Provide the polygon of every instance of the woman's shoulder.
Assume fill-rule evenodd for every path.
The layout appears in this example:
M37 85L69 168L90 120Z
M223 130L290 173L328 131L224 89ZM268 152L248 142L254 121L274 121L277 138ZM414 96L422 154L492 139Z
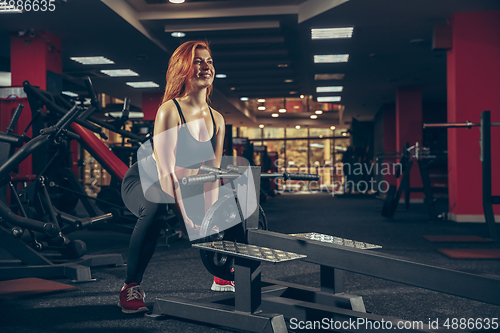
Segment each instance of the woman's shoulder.
M221 113L216 110L213 108L211 108L214 119L217 125L224 125L225 121L224 122L224 118Z
M159 108L156 115L155 124L161 123L168 126L166 127L172 127L180 123L180 117L177 111L176 106L172 99L161 104Z

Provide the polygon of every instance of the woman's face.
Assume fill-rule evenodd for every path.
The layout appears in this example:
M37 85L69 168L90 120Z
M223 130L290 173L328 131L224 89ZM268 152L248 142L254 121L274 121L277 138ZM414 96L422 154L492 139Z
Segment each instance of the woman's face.
M209 87L213 82L215 74L215 70L213 65L213 61L208 50L204 49L195 49L195 56L193 62L192 86L195 88L201 89Z

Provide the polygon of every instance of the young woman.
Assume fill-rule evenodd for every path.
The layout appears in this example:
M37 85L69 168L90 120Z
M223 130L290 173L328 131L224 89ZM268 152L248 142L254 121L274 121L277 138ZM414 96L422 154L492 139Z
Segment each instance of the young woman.
M194 223L185 204L187 192L194 191L188 186L182 186L180 180L184 177L197 174L202 162L208 165L220 167L223 150L225 124L222 115L208 105L215 73L211 52L207 43L200 41L191 41L183 44L177 48L171 57L166 76L166 87L162 103L157 112L154 129L154 150L152 155L134 164L125 176L122 185L122 197L127 208L139 218L131 237L127 267L127 276L123 287L120 292L120 305L125 313L149 311L144 301L145 294L140 285L143 274L154 252L162 224L154 217L165 212L169 208L173 208L177 216L183 220L190 238L199 231L200 226ZM205 212L218 198L218 183L208 183L202 186L201 192L204 196ZM213 290L234 290L234 282L226 281L214 277ZM153 184L146 188L146 184Z

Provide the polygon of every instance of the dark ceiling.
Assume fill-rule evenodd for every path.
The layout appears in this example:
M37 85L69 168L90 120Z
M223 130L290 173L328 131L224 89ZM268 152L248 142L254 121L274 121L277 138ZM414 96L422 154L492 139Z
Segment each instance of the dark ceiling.
M63 40L63 66L66 88L84 93L80 78L88 74L92 77L97 91L122 99L128 95L134 105L141 106L142 92L160 92L164 86L164 77L169 56L176 47L186 40L203 39L210 41L217 73L225 73L227 78L215 80L214 107L225 114L228 124L254 126L261 123L277 126L307 125L317 127L327 127L348 122L353 116L360 120L370 120L384 103L394 103L397 86L417 85L422 87L424 103L446 102L446 52L432 50L433 26L446 24L453 14L460 12L500 10L500 0L275 0L187 0L182 4L173 4L165 0L58 0L55 12L28 12L20 14L0 14L0 70L8 71L10 34L25 29L46 30ZM288 113L272 119L270 113L257 111L254 98L285 98L289 100L304 95L312 101L325 94L316 94L316 86L339 85L344 87L342 92L335 94L341 97L344 112L327 112L314 121L306 115ZM133 89L124 84L131 79L107 77L99 71L104 68L109 69L129 68L140 74L140 80L151 80L161 85L159 89ZM353 38L334 40L311 40L311 28L346 27L354 27ZM114 61L116 65L84 66L70 60L69 56L86 56L102 55ZM349 54L349 62L336 64L313 64L314 54ZM315 74L346 74L342 80L316 81ZM171 31L183 31L187 35L182 38L171 37ZM250 102L240 102L242 95L250 98Z

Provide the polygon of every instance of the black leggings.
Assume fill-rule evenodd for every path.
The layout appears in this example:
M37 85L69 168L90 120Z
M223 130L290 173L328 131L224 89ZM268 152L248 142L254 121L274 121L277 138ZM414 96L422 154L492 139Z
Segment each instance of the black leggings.
M158 237L159 237L163 223L161 219L155 218L166 213L170 205L151 202L145 199L140 179L138 165L136 162L127 172L122 183L122 198L126 206L138 219L131 236L129 248L129 255L127 265L127 276L125 282L127 284L134 282L140 284L145 270L155 250ZM161 191L158 185L152 185L148 191Z
M138 219L131 236L129 248L129 255L127 263L127 276L125 282L127 284L134 282L140 284L144 273L154 253L164 220L158 217L166 214L169 209L172 209L181 223L181 228L184 229L183 219L175 204L157 203L149 201L145 197L141 183L138 163L135 163L127 172L123 180L121 190L122 198L126 206ZM174 202L173 198L162 191L157 180L147 191L146 196L149 198L166 198L161 202ZM197 186L181 186L182 198L186 198L203 193L203 185ZM147 163L151 163L156 171L156 165L153 159L149 158ZM203 203L199 202L195 205L203 207ZM189 216L197 223L194 216Z

